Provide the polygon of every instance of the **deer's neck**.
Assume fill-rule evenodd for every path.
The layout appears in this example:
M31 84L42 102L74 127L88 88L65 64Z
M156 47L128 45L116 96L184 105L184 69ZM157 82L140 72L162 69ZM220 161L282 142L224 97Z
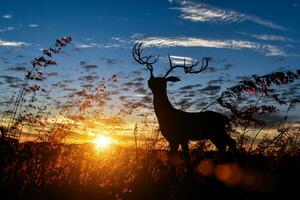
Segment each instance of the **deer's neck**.
M153 92L154 108L156 114L159 119L159 116L168 115L169 115L172 110L174 109L170 102L168 98L167 93L168 92L164 91L160 93L157 93Z

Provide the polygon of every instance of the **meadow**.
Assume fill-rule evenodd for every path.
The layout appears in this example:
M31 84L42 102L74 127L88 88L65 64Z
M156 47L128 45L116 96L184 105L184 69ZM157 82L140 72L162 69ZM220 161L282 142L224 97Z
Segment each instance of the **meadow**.
M192 162L193 170L192 174L187 174L184 161L178 155L175 165L177 170L172 170L168 161L168 154L166 150L141 149L127 148L115 146L105 149L97 149L91 144L59 144L54 146L46 142L35 143L29 142L19 144L18 149L9 149L12 147L1 145L1 194L7 199L192 199L205 198L260 199L282 196L286 198L297 194L297 182L299 178L298 170L300 166L299 155L299 146L289 149L293 152L286 152L286 146L264 153L244 153L234 156L229 153L221 156L217 152L203 150L204 144L192 151Z

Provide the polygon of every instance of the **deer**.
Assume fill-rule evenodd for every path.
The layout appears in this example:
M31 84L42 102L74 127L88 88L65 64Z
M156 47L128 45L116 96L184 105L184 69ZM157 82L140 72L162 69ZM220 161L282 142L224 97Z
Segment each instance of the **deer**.
M196 74L203 72L208 67L208 63L211 58L207 57L202 58L202 66L197 70L194 68L199 64L199 60L187 64L184 58L183 63L174 65L170 55L168 55L169 64L169 68L163 77L155 77L153 73L153 65L159 60L159 56L142 56L143 47L143 43L136 43L132 50L132 55L135 61L139 64L145 66L150 73L150 77L148 81L148 85L153 95L153 101L154 111L157 118L161 134L169 142L169 152L171 157L177 154L179 146L180 144L187 165L190 165L191 161L189 146L189 141L210 140L215 145L219 152L225 152L227 145L231 151L236 151L236 142L226 131L226 126L229 125L229 119L227 116L217 112L212 111L192 112L187 112L174 108L170 102L167 95L167 82L177 82L181 80L177 77L168 75L176 69L183 69L185 73Z

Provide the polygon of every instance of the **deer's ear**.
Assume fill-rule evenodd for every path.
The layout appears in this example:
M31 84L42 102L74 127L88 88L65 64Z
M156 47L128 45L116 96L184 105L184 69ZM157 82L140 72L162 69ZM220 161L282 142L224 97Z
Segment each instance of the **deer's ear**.
M167 78L166 77L166 81L175 82L180 81L180 79L176 77L172 76Z

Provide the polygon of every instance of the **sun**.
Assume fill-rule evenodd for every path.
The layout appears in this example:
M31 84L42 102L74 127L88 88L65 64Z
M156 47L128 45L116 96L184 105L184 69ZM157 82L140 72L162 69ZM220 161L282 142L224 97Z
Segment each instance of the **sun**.
M95 144L96 148L100 149L101 148L106 148L111 145L112 141L112 140L109 136L103 135L99 135L101 136L97 136L92 142Z

